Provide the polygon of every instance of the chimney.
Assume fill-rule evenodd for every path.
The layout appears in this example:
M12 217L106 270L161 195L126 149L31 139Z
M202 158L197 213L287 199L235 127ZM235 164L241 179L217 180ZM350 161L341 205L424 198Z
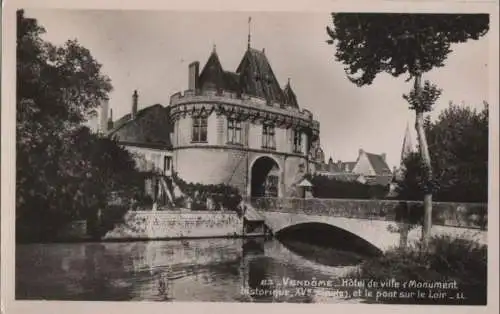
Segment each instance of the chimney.
M195 90L198 88L199 70L199 62L197 61L190 63L189 67L188 88L190 90Z
M138 95L137 90L134 90L133 97L132 95L133 100L131 116L131 119L135 119L136 115L137 115L138 105Z
M113 129L113 113L111 108L110 110L110 114L109 118L107 122L107 129L105 130L109 130Z
M380 155L385 162L386 160L386 153L383 153Z
M101 111L98 129L99 129L99 131L103 132L107 131L108 116L109 104L109 100L107 99L105 99L101 101Z

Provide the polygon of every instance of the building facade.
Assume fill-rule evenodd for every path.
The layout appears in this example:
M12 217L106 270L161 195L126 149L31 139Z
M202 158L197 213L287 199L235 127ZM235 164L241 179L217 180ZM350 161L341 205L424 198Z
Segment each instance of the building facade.
M131 113L113 122L111 110L109 118L107 104L103 106L99 120L101 125L107 120L107 125L100 128L108 136L114 138L134 155L140 170L153 170L168 177L175 172L185 182L207 184L224 184L236 187L243 195L257 197L296 197L300 192L299 184L306 173L313 172L317 162L316 153L319 148L319 125L310 111L300 108L289 79L282 89L274 74L264 50L252 49L249 44L237 69L233 72L224 70L214 48L201 72L199 62L193 62L188 67L188 89L171 95L169 106L154 105L139 110L138 95L136 90L132 97Z
M260 197L265 196L292 197L297 194L297 185L306 173L311 171L310 149L319 138L319 125L310 111L300 108L289 81L282 90L273 72L265 52L248 47L236 71L232 72L223 69L215 48L200 73L198 61L189 65L189 77L188 90L174 94L170 100L170 114L173 125L172 147L174 168L178 175L186 181L207 184L227 184L238 188L243 195Z
M317 166L316 174L323 175L345 181L356 181L365 184L374 184L386 186L392 184L394 174L389 167L386 161L386 157L385 153L379 154L375 154L359 149L358 158L353 162L344 162L340 161L334 162L331 157L327 163L319 164Z
M138 103L139 95L135 90L132 96L131 112L117 120L113 122L112 111L110 111L110 117L106 117L107 109L105 105L101 114L101 123L107 119L107 125L104 132L109 137L117 140L119 144L130 152L134 157L138 170L142 171L155 173L168 176L172 175L172 146L171 141L172 131L168 108L158 104L138 110Z

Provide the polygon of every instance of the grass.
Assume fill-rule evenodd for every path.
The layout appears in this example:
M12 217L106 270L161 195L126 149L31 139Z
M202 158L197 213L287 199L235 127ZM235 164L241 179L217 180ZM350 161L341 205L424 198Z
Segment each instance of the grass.
M445 282L456 281L459 289L433 289L433 292L446 292L446 297L436 299L411 297L399 298L392 298L373 300L376 298L367 299L368 302L410 304L414 303L429 304L455 304L486 305L487 297L487 246L479 244L473 241L445 236L438 236L431 239L428 247L424 248L419 244L414 244L404 249L395 249L387 252L383 256L375 257L365 260L357 271L349 275L350 278L356 278L381 282L394 279L402 283L412 280L420 282ZM457 293L463 293L464 299L456 299ZM401 289L408 292L416 292L417 289ZM418 289L428 294L429 289Z

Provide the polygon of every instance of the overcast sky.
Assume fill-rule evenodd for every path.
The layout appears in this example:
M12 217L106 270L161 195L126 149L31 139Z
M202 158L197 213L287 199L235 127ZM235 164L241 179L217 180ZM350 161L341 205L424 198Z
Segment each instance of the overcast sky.
M47 29L46 39L56 44L75 38L103 65L102 71L111 78L114 90L110 95L110 103L115 120L131 110L133 89L137 89L139 93L139 109L158 103L168 106L170 94L187 89L188 63L199 60L202 68L215 44L224 69L235 71L246 49L248 30L248 17L252 15L252 48L264 49L276 76L282 87L290 79L301 107L311 110L321 125L321 142L327 158L331 155L334 160L355 161L359 148L375 153L387 153L387 159L390 166L398 165L405 128L408 122L416 143L413 127L414 113L410 111L401 96L411 88L411 83L406 83L404 77L396 78L386 75L379 76L371 86L359 88L347 80L342 64L334 60L334 47L324 43L327 38L325 27L331 23L330 13L279 13L127 11L38 10L28 9L26 15L37 19ZM436 116L451 102L464 103L481 109L483 100L488 100L488 70L487 65L489 45L487 35L479 40L453 46L453 52L449 57L444 68L436 69L425 77L438 84L443 92L432 116Z

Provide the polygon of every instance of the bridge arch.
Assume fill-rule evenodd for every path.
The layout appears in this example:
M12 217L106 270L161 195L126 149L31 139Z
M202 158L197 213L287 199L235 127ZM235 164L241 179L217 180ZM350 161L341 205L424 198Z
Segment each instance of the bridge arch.
M383 252L394 247L400 246L401 236L399 232L394 232L389 229L395 223L391 221L349 218L337 216L316 215L293 213L288 213L270 210L258 211L265 218L265 223L275 236L279 233L283 236L287 235L306 239L312 236L312 233L319 233L324 239L342 239L347 243L357 243L371 253L373 249L372 246ZM416 230L410 234L408 239L412 239L419 234Z
M283 239L298 240L302 242L313 244L319 246L332 248L347 251L361 255L374 256L382 254L383 250L371 239L342 227L335 224L322 222L307 221L303 222L299 222L283 226L282 228L274 231L274 235L279 239Z
M262 155L255 158L250 164L248 178L249 176L249 188L251 197L280 197L281 195L280 189L282 177L282 170L277 160L272 155Z

